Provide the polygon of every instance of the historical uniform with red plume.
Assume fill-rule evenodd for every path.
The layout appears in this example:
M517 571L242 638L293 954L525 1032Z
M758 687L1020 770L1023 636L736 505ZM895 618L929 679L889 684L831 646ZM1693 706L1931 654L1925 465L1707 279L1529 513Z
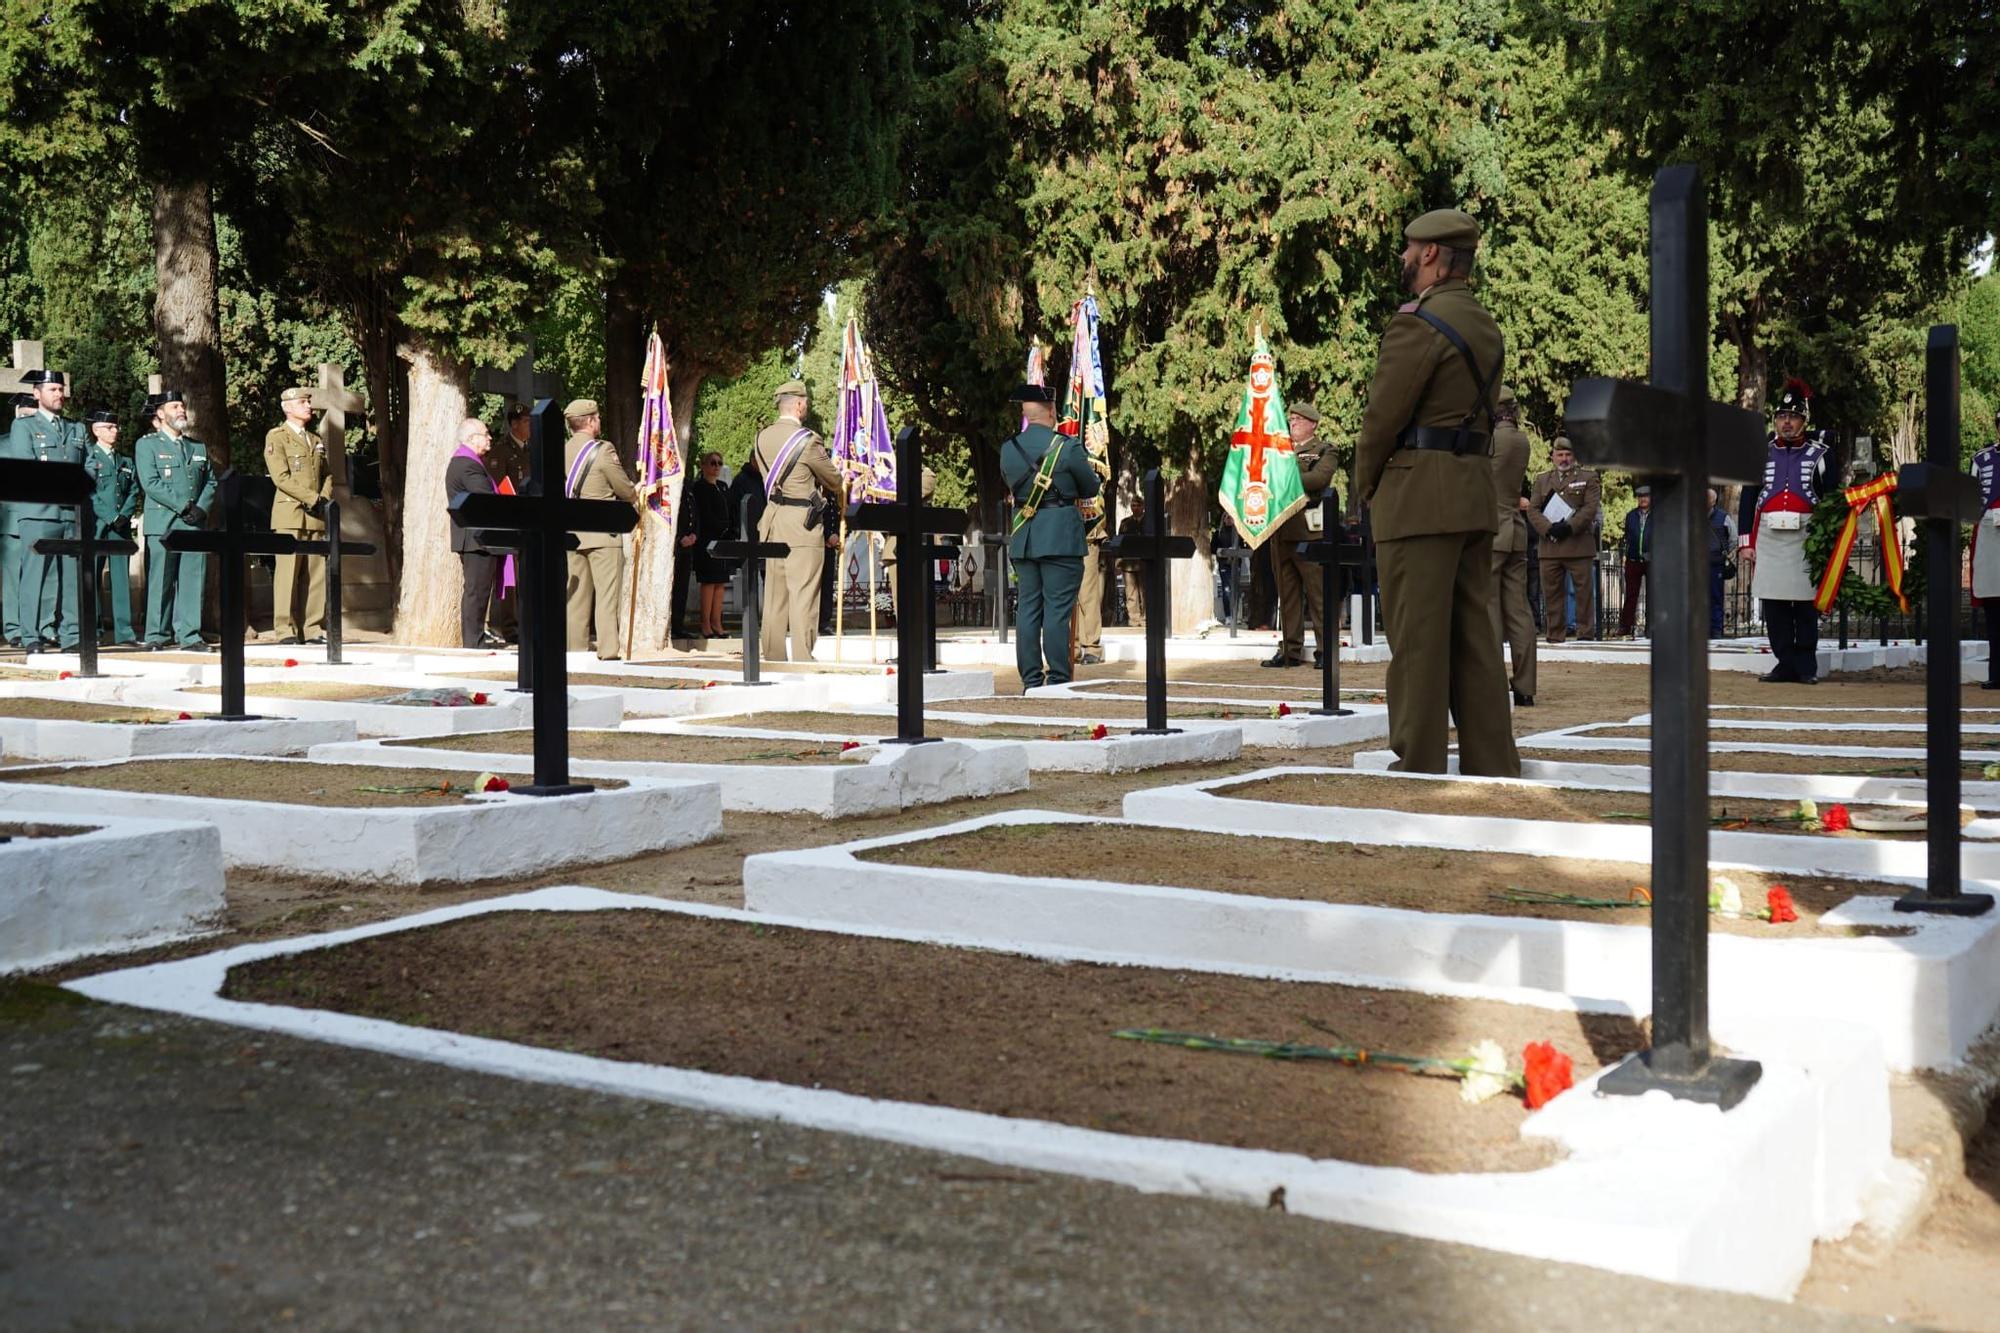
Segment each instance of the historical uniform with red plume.
M1809 432L1812 391L1801 379L1789 378L1774 407L1774 430L1767 443L1767 459L1760 489L1745 488L1740 514L1741 565L1751 576L1752 595L1761 602L1775 664L1763 681L1817 684L1818 613L1814 601L1816 590L1805 546L1812 510L1831 484L1829 445Z

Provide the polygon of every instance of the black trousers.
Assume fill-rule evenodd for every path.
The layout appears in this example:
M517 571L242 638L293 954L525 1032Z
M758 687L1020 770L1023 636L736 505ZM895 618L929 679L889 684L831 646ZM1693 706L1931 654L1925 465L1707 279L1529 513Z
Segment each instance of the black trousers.
M484 552L460 552L463 578L460 613L462 647L470 648L478 646L485 627L485 618L499 571L501 556Z
M1818 613L1812 600L1782 600L1764 599L1763 607L1771 648L1778 670L1786 677L1797 680L1813 679L1817 676Z
M1982 603L1989 653L1988 684L2000 684L2000 600L1987 600Z

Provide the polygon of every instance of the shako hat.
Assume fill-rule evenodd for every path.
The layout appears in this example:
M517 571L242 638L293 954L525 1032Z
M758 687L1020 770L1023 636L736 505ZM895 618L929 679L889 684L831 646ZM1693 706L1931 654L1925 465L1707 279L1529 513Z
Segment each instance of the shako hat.
M1790 377L1786 382L1773 407L1774 414L1795 414L1810 419L1810 404L1814 393L1806 382L1796 377Z

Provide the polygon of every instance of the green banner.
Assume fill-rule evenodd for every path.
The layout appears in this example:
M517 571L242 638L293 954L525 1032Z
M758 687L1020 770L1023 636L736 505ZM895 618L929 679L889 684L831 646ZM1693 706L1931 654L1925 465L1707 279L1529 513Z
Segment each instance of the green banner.
M1217 493L1222 508L1248 547L1255 549L1307 503L1281 392L1276 383L1275 364L1260 327L1257 331L1250 370Z

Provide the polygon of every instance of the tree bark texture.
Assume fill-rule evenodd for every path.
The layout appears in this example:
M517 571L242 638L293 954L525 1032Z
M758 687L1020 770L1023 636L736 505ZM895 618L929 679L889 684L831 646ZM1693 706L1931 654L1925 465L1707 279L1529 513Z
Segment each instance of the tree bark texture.
M369 399L368 418L376 449L385 541L383 549L388 561L391 580L400 581L402 516L408 437L408 384L404 365L398 355L395 326L379 291L356 309L357 341L362 350Z
M226 386L220 338L219 266L211 188L207 180L161 182L154 186L152 205L156 286L154 321L162 375L167 388L183 391L192 421L191 433L206 444L217 470L228 466L230 433L226 413Z
M1211 488L1199 471L1190 466L1164 484L1169 534L1194 537L1196 549L1192 558L1172 562L1172 618L1168 629L1171 634L1192 634L1201 622L1214 619L1214 565L1208 529Z
M635 462L641 411L641 388L647 333L644 317L621 282L613 281L606 293L604 344L606 363L605 401L602 405L605 438L613 441L628 466Z
M450 547L450 520L446 505L444 478L448 462L456 447L457 430L467 415L470 390L469 367L439 351L423 337L411 335L398 350L408 374L408 447L401 489L401 575L394 634L399 643L456 647L459 642L459 603L462 584L459 562Z

